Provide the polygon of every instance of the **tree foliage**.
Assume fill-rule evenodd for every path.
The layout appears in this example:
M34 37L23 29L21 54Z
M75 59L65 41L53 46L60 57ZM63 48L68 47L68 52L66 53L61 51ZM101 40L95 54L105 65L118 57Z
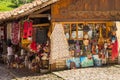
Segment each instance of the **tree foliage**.
M27 3L29 3L35 0L0 0L0 12L3 11L9 11L14 9L18 7Z
M20 6L18 5L29 3L33 1L34 0L11 0L11 2L15 4L16 6Z

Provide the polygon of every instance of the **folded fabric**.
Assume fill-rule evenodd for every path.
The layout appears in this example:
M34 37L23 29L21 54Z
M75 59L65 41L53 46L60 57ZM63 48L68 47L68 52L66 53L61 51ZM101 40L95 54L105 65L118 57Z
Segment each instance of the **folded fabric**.
M97 66L102 66L102 61L99 57L98 55L93 55L94 65Z
M95 65L93 63L93 59L88 59L87 57L83 56L81 58L80 56L81 67L87 67Z
M66 65L69 69L70 67L70 63L73 62L74 62L76 67L79 68L80 66L80 58L71 58L67 60L66 61Z

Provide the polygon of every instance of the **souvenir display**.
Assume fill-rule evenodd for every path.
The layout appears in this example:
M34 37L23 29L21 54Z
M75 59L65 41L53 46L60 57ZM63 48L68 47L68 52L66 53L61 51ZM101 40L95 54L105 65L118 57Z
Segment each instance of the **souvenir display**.
M64 32L66 36L67 39L71 38L70 37L70 26L71 25L67 24L62 25L64 26Z
M118 56L118 43L116 35L116 31L117 29L115 25L110 26L106 23L86 23L88 24L80 23L74 23L68 24L70 23L66 24L69 25L69 29L67 28L68 29L70 34L69 35L69 40L68 38L68 34L69 33L65 34L68 40L69 48L70 53L71 57L80 58L80 66L81 64L80 68L81 67L95 66L93 65L97 66L102 66L103 64L107 64L108 61L107 60L108 58L112 58L113 62ZM70 69L70 61L72 60L67 60L66 64L67 63L69 63L69 67L68 64L67 65ZM75 65L76 66L77 66L75 62L74 61Z
M83 24L78 24L78 38L83 38Z
M74 39L77 37L76 28L77 28L76 24L71 24L71 30L72 28L71 34L71 38Z
M83 31L78 31L78 38L83 38Z
M80 67L80 58L76 58L74 57L66 60L66 64L68 68L72 68L70 66L73 61L75 63L75 67L78 68Z
M93 55L94 65L97 66L102 66L102 61L99 57L98 55Z
M102 45L104 41L102 34L102 27L100 25L99 30L99 35L98 44Z

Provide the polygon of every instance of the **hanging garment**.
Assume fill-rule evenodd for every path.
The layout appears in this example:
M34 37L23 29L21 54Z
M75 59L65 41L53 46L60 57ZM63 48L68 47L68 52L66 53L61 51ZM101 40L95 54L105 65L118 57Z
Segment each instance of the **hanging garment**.
M44 29L37 29L36 36L36 42L40 44L42 44L46 42L47 40L47 31Z
M0 40L3 39L4 39L4 27L2 26L0 26Z
M36 41L36 34L37 28L33 28L32 33L35 33L33 34L32 35L32 40L35 41Z
M76 53L79 53L80 52L80 48L79 41L77 41L75 45L76 49L75 50Z
M35 41L33 41L30 46L30 47L32 50L32 51L36 52L37 50L37 45Z
M85 25L83 28L84 33L85 32L88 32L90 29L88 25Z
M28 38L28 34L27 36L28 32L29 22L27 21L25 21L23 25L24 26L23 33L23 38L26 39Z
M11 40L12 44L18 45L17 44L19 43L20 37L20 30L19 23L18 22L14 22L13 24L12 22L12 27L11 36Z
M50 38L51 40L51 49L50 60L50 64L52 64L56 62L56 60L65 59L69 58L70 56L68 48L68 45L66 37L64 33L64 30L62 24L60 24L56 23L53 31Z
M116 40L114 44L113 42L112 53L112 60L115 60L116 57L117 59L118 55L118 41Z
M89 31L88 32L89 38L92 38L92 35L93 31L91 30Z
M12 23L8 23L7 26L7 39L11 39L11 30L12 28L11 27Z
M32 30L33 30L32 26L32 22L30 20L29 24L27 34L28 37L32 37Z

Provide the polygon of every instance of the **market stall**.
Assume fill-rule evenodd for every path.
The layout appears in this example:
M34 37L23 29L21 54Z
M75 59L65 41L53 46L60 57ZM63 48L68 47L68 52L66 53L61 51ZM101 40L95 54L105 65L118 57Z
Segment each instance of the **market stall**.
M51 13L52 18L52 22L53 26L52 27L54 32L55 24L60 24L63 26L64 30L63 30L70 48L66 49L69 50L69 55L71 55L71 57L66 60L66 64L67 68L78 68L83 67L100 66L109 64L114 63L118 63L118 54L119 56L118 47L118 39L116 33L118 29L115 21L120 19L119 18L119 17L115 15L119 14L119 10L118 5L119 1L117 0L111 1L111 2L108 0L97 1L93 1L89 0L90 1L72 0L66 0L64 1L62 0L58 2L54 4L53 3L51 8L52 12L52 15ZM60 46L59 44L56 46ZM60 39L59 36L58 39ZM51 57L53 55L52 53ZM59 65L61 64L62 66L61 62Z

